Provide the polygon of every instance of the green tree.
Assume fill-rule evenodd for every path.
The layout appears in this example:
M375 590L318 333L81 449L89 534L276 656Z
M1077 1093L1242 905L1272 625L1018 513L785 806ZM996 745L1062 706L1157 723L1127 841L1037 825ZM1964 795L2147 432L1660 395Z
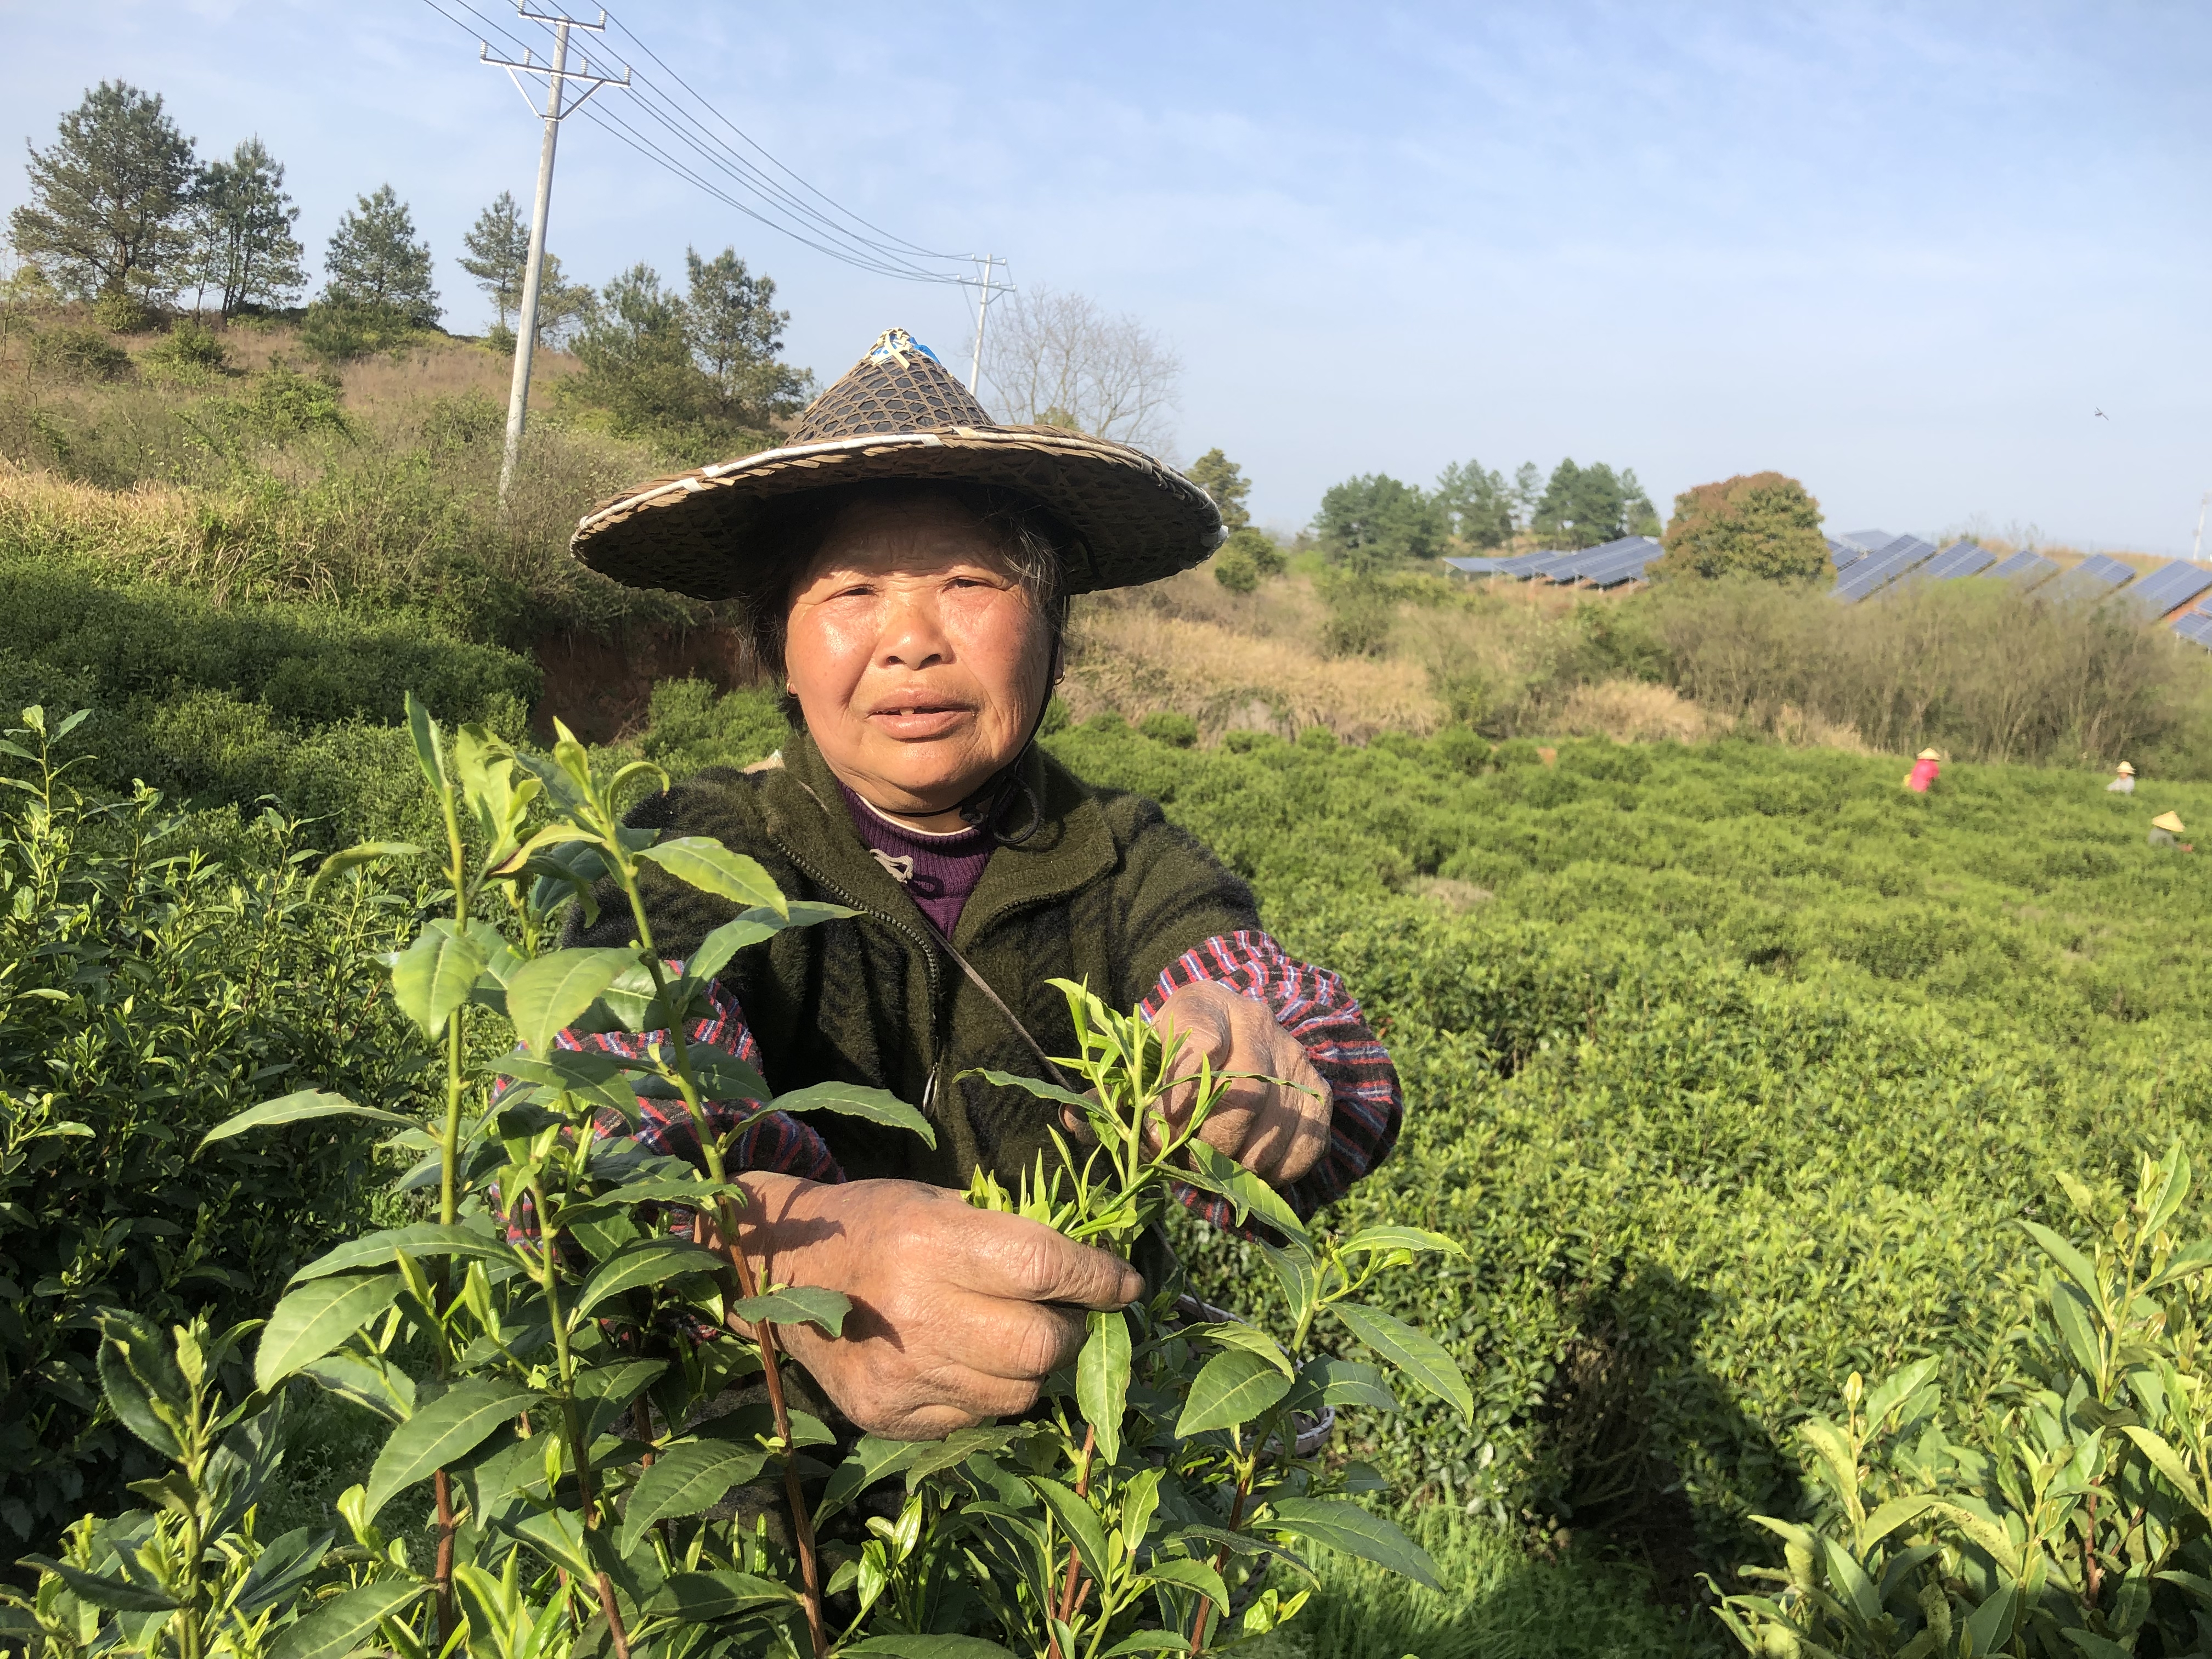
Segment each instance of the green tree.
M408 206L398 200L388 183L371 195L359 198L357 207L343 216L327 246L325 299L392 313L416 328L434 326L442 313L432 282L432 254L427 241L418 240Z
M511 191L502 191L478 216L463 240L465 252L458 263L495 302L497 328L507 329L509 313L519 312L526 270L530 230Z
M1205 491L1218 509L1225 529L1232 533L1250 526L1250 514L1245 504L1252 486L1237 463L1229 459L1218 447L1199 457L1184 475Z
M1606 463L1580 468L1570 458L1563 459L1553 471L1531 517L1531 528L1550 545L1564 549L1579 549L1599 545L1632 533L1649 533L1658 529L1656 515L1632 469L1617 475Z
M567 282L558 256L548 250L544 256L538 286L537 323L538 339L541 345L558 348L566 345L595 315L599 298L589 283Z
M307 280L301 265L304 249L292 232L300 211L283 188L284 170L257 137L239 143L229 160L212 162L200 176L193 216L193 277L218 292L221 315L228 318L247 305L283 306L295 298Z
M782 333L790 313L775 309L775 283L769 276L753 274L731 247L708 261L687 247L688 299L682 310L692 355L712 387L708 415L734 428L759 430L798 411L811 392L811 376L781 362Z
M602 291L595 316L577 335L574 349L583 371L563 382L564 395L607 410L617 432L676 431L702 425L714 391L692 356L686 307L680 295L665 288L653 268L641 262L611 280Z
M143 296L169 291L161 286L185 251L185 219L193 197L196 173L193 143L164 112L161 98L119 82L103 82L60 120L57 141L45 151L28 145L30 200L9 214L11 241L17 253L64 293L80 297L136 290Z
M1666 556L1650 568L1654 579L1688 574L1709 577L1734 574L1776 580L1809 578L1826 574L1830 563L1818 503L1799 482L1773 471L1699 485L1678 495L1664 539Z
M1515 520L1511 492L1499 471L1484 470L1478 461L1449 464L1439 476L1433 497L1461 540L1471 546L1493 548L1503 545L1514 532Z
M1510 491L1517 526L1527 526L1533 518L1537 503L1542 497L1542 475L1534 462L1525 462L1516 470Z
M1330 488L1322 499L1313 526L1330 560L1348 565L1356 574L1436 556L1442 550L1449 527L1441 503L1418 488L1383 474L1358 476Z

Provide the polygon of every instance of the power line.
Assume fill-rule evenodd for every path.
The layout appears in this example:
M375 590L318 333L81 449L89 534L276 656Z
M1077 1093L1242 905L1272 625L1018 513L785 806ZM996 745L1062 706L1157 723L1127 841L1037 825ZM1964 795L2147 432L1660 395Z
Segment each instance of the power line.
M638 110L665 134L665 145L606 109L586 111L586 118L665 170L756 222L827 256L875 275L923 283L973 286L977 278L957 270L930 269L924 260L968 263L983 257L939 254L886 231L840 205L771 155L690 87L620 19L601 14L702 109L797 188L785 185L716 134L678 100L631 65L624 70ZM464 0L448 1L481 25L487 38L496 35L527 54L529 44ZM470 26L437 0L424 0L430 9L466 30ZM696 161L688 163L668 147L687 149ZM557 27L555 18L532 16L530 21ZM707 173L720 174L728 185L718 185Z

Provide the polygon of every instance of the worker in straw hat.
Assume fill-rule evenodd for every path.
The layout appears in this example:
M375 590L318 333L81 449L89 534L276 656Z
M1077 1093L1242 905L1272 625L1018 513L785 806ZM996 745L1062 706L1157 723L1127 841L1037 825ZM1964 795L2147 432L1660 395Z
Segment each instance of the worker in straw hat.
M2166 811L2153 817L2148 838L2149 846L2193 853L2193 848L2191 844L2179 842L2178 836L2185 831L2184 822L2175 811Z
M1903 781L1904 787L1916 793L1925 793L1936 779L1940 768L1940 755L1933 748L1927 748L1919 752L1913 768Z
M2130 763L2124 761L2118 765L2116 777L2106 786L2106 792L2131 795L2136 789L2136 770Z
M1129 1266L1021 1218L970 1208L959 1196L981 1170L1014 1188L1072 1124L1026 1091L991 1085L980 1069L1044 1077L1079 1042L1056 978L1072 981L1185 1038L1177 1066L1243 1073L1203 1137L1275 1186L1302 1215L1340 1194L1394 1145L1402 1108L1394 1067L1337 976L1292 958L1262 929L1250 890L1147 799L1086 785L1035 743L1061 662L1070 597L1155 580L1206 560L1223 536L1216 507L1201 489L1137 449L1054 428L1000 426L923 344L893 329L807 409L781 447L641 485L587 514L571 544L580 562L623 583L734 603L762 665L782 684L790 727L775 764L699 774L635 808L631 823L669 836L708 836L759 860L789 896L852 913L741 949L715 981L716 1006L693 1034L753 1061L778 1092L831 1080L889 1089L932 1120L936 1142L853 1118L763 1116L744 1100L717 1106L719 1123L751 1125L737 1143L763 1282L832 1287L853 1300L842 1338L787 1326L790 1348L837 1407L876 1434L923 1438L1030 1407L1047 1375L1075 1358L1089 1310L1121 1306L1145 1291ZM684 957L737 907L666 879L647 888L652 931L665 956ZM627 908L611 890L568 926L569 945L627 945ZM688 1131L646 1100L646 1139L682 1152Z

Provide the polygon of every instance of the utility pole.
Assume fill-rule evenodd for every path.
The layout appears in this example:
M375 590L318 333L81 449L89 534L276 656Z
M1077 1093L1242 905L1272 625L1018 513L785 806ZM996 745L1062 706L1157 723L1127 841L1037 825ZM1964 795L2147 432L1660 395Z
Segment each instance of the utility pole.
M579 54L580 69L571 70L567 65L571 28L603 33L607 17L603 9L597 22L586 22L558 15L530 12L525 0L516 0L519 17L554 25L556 40L551 64L539 64L527 48L523 61L490 58L487 43L480 43L480 62L506 69L534 114L540 113L531 94L521 86L520 74L546 76L548 90L532 222L521 300L498 500L504 511L516 467L523 430L534 347L538 296L558 131L561 121L585 103L602 85L629 86L629 70L617 77L594 73L587 58ZM564 102L566 87L572 82L583 86L581 94Z
M1006 262L994 255L987 255L976 263L983 264L975 339L968 388L971 394L976 392L988 310L994 295L993 276L997 264ZM1012 291L1010 283L998 291Z

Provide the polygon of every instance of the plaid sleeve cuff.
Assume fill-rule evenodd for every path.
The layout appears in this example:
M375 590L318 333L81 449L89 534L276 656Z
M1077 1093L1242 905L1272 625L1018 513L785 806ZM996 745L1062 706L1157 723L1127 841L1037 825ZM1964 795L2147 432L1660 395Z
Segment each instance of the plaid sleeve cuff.
M1281 1190L1302 1219L1339 1197L1390 1153L1404 1117L1402 1095L1395 1067L1339 975L1291 957L1266 932L1251 930L1210 938L1170 964L1142 1006L1149 1017L1176 991L1197 981L1217 983L1267 1006L1278 1023L1299 1042L1331 1095L1329 1144L1311 1170ZM1188 1188L1177 1188L1179 1198L1194 1212L1217 1226L1227 1226L1233 1210L1225 1201Z

